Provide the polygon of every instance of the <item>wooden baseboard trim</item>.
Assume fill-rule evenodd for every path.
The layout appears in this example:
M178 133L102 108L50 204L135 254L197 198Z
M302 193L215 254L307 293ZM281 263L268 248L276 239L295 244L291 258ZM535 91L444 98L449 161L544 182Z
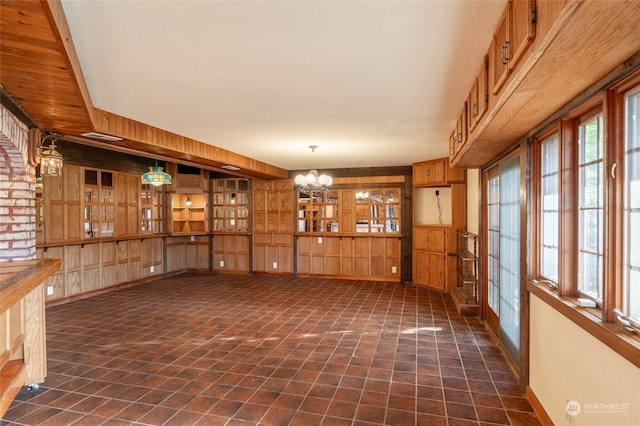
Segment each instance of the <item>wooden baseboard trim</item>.
M531 388L528 385L526 388L526 397L533 409L536 414L544 426L554 426L553 422Z

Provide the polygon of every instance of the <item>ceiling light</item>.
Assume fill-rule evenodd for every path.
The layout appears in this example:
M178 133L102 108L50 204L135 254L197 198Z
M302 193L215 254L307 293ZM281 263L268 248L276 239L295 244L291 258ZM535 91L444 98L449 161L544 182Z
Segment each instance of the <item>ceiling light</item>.
M163 167L159 167L156 163L156 166L150 166L148 171L141 176L141 180L142 184L150 184L154 186L160 186L164 184L172 184L172 177L167 173L163 171Z
M62 176L63 161L63 157L55 148L55 142L58 138L54 135L50 134L43 137L40 142L40 146L38 148L38 156L40 160L40 172L41 176ZM43 145L50 139L50 144L47 146Z
M223 165L222 168L225 169L233 171L237 171L241 169L240 168L236 166L230 165Z
M326 192L333 181L331 177L327 175L319 175L315 167L315 150L318 146L312 145L308 147L312 150L312 168L307 175L299 175L295 177L296 190L303 193L318 192Z

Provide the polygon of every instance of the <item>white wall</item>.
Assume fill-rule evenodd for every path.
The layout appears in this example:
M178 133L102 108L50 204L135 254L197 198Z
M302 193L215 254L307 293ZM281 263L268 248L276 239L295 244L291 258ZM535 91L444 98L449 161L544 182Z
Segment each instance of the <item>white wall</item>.
M451 187L431 187L427 188L416 188L415 193L415 214L414 223L417 225L439 225L437 224L451 225L452 221L452 194ZM438 200L443 213L440 215L437 207ZM435 192L439 190L439 194L436 198Z
M530 388L541 403L555 425L621 426L623 425L634 426L640 425L640 369L622 357L544 302L531 294L530 311ZM577 401L580 411L576 416L569 416L566 411L567 401Z
M479 217L480 207L479 184L479 176L480 174L478 169L467 169L467 179L466 183L467 187L467 230L472 233L479 234Z

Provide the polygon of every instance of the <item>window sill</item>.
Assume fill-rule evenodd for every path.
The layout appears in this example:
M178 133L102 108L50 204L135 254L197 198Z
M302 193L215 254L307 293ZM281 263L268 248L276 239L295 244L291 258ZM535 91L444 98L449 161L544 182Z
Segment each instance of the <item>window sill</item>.
M592 308L584 308L577 305L574 300L560 297L546 285L527 282L527 290L539 298L587 332L640 369L640 336L627 331L617 324L603 322L598 309Z

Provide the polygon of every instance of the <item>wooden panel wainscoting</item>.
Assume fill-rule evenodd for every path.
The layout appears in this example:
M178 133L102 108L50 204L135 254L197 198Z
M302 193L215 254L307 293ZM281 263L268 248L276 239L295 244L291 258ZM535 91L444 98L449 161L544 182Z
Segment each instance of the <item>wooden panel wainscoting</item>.
M214 234L213 239L213 270L217 273L249 273L249 266L250 252L249 248L250 240L250 236L246 233L242 234Z
M38 259L61 259L60 268L45 280L44 285L47 303L55 301L59 302L71 298L83 297L117 285L138 281L146 278L160 276L163 272L163 261L162 257L163 236L143 238L132 238L115 241L97 241L72 243L62 246L39 246L35 252ZM150 272L150 266L154 266L154 271Z
M210 269L209 260L209 236L193 236L187 238L186 247L187 270L192 271L208 273Z
M400 281L401 273L401 237L397 235L337 236L329 234L325 236L300 234L296 236L297 242L297 275L302 276L329 276L339 278L350 278L371 280L394 281Z

